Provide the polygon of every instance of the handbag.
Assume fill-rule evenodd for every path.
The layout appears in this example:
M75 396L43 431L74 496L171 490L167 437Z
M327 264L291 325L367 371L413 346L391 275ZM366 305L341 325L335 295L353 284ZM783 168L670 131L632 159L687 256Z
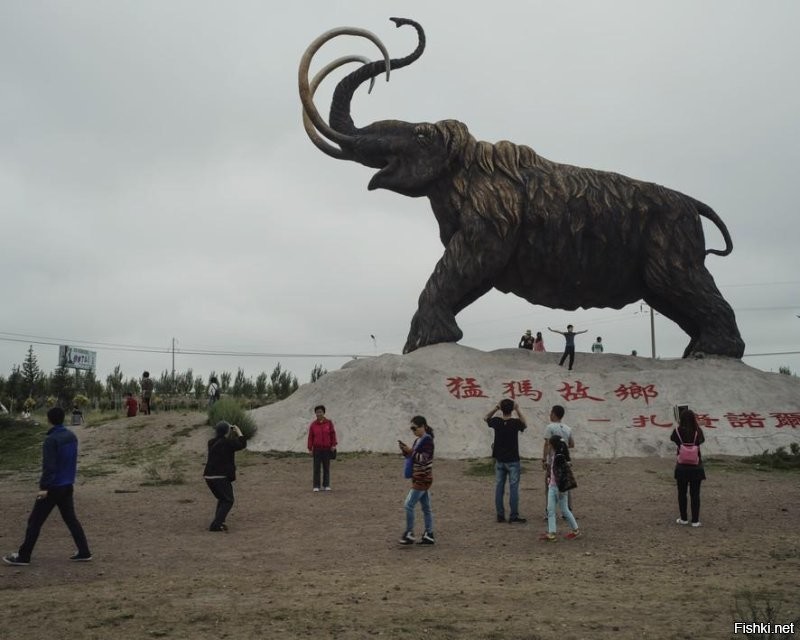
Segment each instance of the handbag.
M675 429L680 444L679 445L677 457L677 464L681 464L693 466L698 466L700 462L699 459L699 446L697 445L698 433L699 432L695 431L694 443L683 443L680 434L679 429Z
M554 464L554 471L556 478L556 482L559 492L563 493L573 489L578 486L571 467L565 460L557 461Z
M331 449L329 459L332 460L336 460L337 456L337 450L335 449Z

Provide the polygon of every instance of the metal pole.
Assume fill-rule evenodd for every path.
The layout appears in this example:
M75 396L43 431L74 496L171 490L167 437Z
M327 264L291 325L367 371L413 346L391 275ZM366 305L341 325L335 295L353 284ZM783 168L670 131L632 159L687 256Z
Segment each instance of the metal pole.
M655 327L654 329L654 311L651 305L650 307L650 316L651 338L651 343L652 359L656 359Z
M174 392L175 382L175 339L173 336L172 343L172 384L173 390Z

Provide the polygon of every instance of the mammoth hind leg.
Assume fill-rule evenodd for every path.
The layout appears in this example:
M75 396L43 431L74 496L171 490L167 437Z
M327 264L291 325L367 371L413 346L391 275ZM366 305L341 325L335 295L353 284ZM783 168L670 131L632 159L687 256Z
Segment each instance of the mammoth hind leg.
M744 343L740 335L733 310L718 290L712 276L703 264L692 264L688 266L673 261L668 265L648 266L645 270L645 282L650 293L644 298L652 307L677 323L691 338L683 357L702 355L715 355L741 358L744 352Z

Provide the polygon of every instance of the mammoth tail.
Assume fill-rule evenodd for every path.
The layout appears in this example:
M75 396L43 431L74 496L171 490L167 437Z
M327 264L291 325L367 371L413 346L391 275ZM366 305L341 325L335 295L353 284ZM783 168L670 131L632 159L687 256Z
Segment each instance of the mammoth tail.
M726 245L724 250L712 249L706 249L705 255L712 254L723 256L729 255L732 251L733 246L731 238L727 228L724 223L715 211L703 203L695 200L698 213L712 222L719 230L722 235Z

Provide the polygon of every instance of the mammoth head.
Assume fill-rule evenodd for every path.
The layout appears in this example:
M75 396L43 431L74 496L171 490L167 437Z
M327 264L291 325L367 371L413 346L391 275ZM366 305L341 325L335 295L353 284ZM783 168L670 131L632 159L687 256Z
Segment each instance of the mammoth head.
M346 27L332 30L320 36L309 45L301 60L299 71L299 86L305 129L314 144L325 153L335 158L348 160L379 169L369 183L369 189L385 188L409 196L422 196L447 167L449 156L447 138L439 125L426 123L416 124L393 120L380 121L361 128L355 126L350 114L352 96L359 86L369 80L371 89L374 78L385 71L388 80L390 71L409 65L420 57L425 47L425 36L421 26L410 19L390 18L397 26L410 25L417 31L418 45L411 54L403 58L391 58L382 42L371 32L361 29ZM382 52L383 60L371 61L360 56L346 56L335 60L320 70L310 83L308 77L311 60L320 47L333 38L342 35L354 35L371 40ZM361 62L362 66L343 78L335 88L331 105L329 123L320 116L313 101L315 91L324 78L335 69L351 62Z

